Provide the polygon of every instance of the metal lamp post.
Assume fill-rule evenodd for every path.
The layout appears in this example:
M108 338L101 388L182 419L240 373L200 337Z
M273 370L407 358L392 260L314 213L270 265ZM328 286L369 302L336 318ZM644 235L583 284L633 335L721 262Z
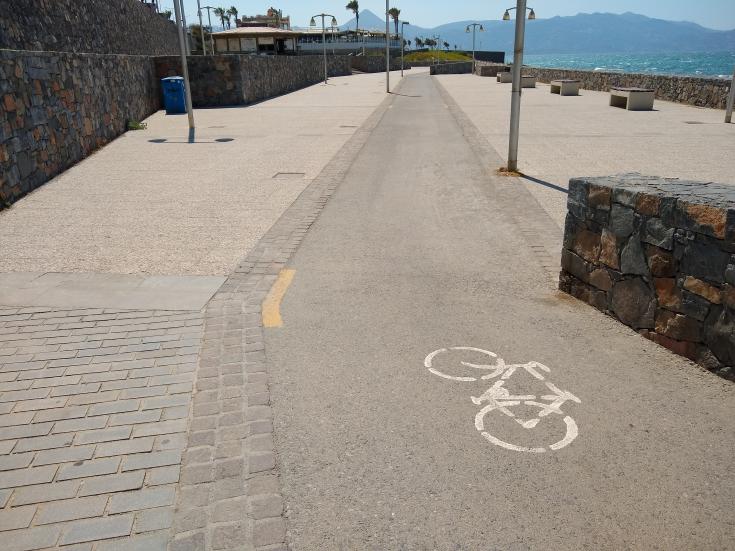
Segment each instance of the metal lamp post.
M198 11L197 13L199 21L200 27L200 33L202 42L203 54L205 57L207 54L206 42L204 35L204 30L202 18L202 13L201 9L200 0L197 0L197 5Z
M401 33L400 37L401 43L401 77L405 76L404 75L404 53L405 49L404 32L404 25L410 25L410 22L404 20L401 24Z
M386 11L385 15L386 21L386 89L387 93L390 93L390 50L389 21L390 17L389 10L389 1L391 0L386 0Z
M210 35L210 49L213 56L215 52L214 45L214 40L212 34L211 14L210 10L216 9L214 7L210 6L203 6L203 9L206 9L208 13L208 24Z
M325 17L332 17L331 26L333 27L337 26L337 22L336 17L330 14L323 13L312 16L310 23L311 28L317 25L315 19L317 17L321 17L322 23L322 37L323 47L324 69L324 83L327 84L328 82L328 65L327 60L326 37L326 30Z
M474 75L476 68L476 58L475 54L476 48L476 32L478 28L480 32L484 32L484 28L482 24L478 23L472 23L466 27L466 33L470 33L470 26L472 29L472 60L473 62L472 67L472 71Z
M190 143L193 143L195 138L195 127L189 80L187 57L187 52L182 24L181 11L181 7L178 0L174 0L174 7L176 20L176 24L178 29L181 57L182 69L185 88L185 99L189 125L189 134L188 139Z
M527 9L531 10L528 16L529 20L535 20L535 13L533 9L526 6L526 0L517 0L517 7L506 9L503 18L504 22L510 20L510 11L516 10L516 20L514 50L514 59L512 71L512 92L509 148L507 170L513 172L517 171L519 131L522 84L521 74L523 59L525 24L525 14Z
M731 123L732 119L733 105L735 102L735 70L734 72L732 81L726 106L726 112L725 123Z

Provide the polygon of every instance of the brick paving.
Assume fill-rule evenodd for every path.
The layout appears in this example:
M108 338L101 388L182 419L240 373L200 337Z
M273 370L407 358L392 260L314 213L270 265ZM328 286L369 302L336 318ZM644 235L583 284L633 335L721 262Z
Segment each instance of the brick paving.
M99 542L95 549L166 549L183 453L203 324L203 312L92 309L18 308L0 307L0 527L6 551L60 547L91 551L95 542L110 539L109 546Z

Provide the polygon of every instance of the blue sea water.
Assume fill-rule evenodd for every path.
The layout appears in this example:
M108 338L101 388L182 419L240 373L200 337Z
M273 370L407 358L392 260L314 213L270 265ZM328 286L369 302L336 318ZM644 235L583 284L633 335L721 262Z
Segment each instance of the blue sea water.
M735 61L735 52L724 52L720 53L682 53L660 54L524 54L524 64L531 66L632 73L646 73L723 78L732 78Z

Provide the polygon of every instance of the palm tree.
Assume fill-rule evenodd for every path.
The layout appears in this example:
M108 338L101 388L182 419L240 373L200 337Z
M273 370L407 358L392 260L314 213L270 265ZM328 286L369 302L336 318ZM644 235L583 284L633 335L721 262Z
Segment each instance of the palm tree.
M419 37L415 37L414 43L415 41L416 48L422 48L424 45L424 41Z
M397 37L399 34L399 29L398 31L399 23L399 18L401 11L400 9L393 7L388 10L388 13L390 16L394 21L395 29L395 33Z
M411 49L412 42L410 39L406 41L409 49Z
M448 52L450 45L448 42L444 41L443 44L444 47Z
M213 10L214 13L216 17L220 18L222 25L223 31L225 28L226 11L223 8L219 7Z
M226 12L226 14L232 16L234 19L237 27L237 23L238 11L236 7L232 6ZM228 27L229 29L229 25L228 23Z
M347 10L349 10L353 12L355 16L356 20L356 32L359 28L359 3L357 0L353 0L349 2L348 2L345 8Z

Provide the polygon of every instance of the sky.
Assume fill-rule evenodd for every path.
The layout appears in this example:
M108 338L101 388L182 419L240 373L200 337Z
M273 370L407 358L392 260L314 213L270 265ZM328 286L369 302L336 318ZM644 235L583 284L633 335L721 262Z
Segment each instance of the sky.
M539 19L553 17L595 12L623 13L629 11L656 18L678 21L691 21L709 28L725 30L735 29L735 0L528 0L528 6L534 8ZM391 0L391 6L402 9L401 18L408 20L415 25L428 28L455 21L475 19L479 20L500 19L505 8L515 4L514 0L454 0L450 2L443 0ZM202 5L219 6L226 8L233 6L242 14L254 15L253 10L263 14L270 5L283 10L284 15L291 15L293 26L307 26L311 16L322 11L335 15L339 24L344 24L354 16L344 8L347 0L200 0ZM361 10L368 9L381 16L385 9L385 0L359 0ZM194 23L197 16L197 0L184 0L187 23ZM161 0L161 8L173 10L173 0ZM203 11L206 25L206 10Z

